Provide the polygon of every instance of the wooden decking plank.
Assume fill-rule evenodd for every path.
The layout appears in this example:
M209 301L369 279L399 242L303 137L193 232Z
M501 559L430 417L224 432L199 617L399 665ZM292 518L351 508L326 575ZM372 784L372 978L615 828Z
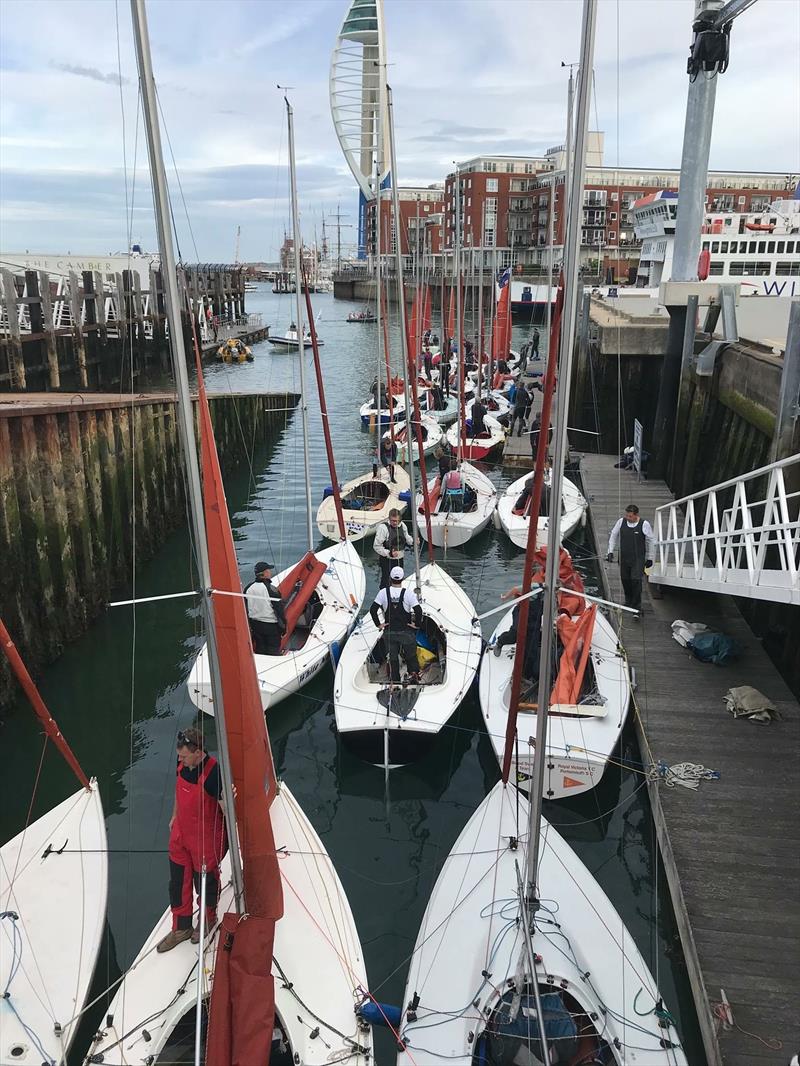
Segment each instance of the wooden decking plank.
M719 1001L720 987L726 990L737 1024L762 1036L783 1040L783 1051L770 1050L736 1029L720 1035L717 1050L706 1040L712 1062L735 1066L783 1066L800 1044L797 1012L800 990L796 960L800 955L800 919L797 882L800 832L797 815L798 778L797 757L800 720L797 703L730 597L663 586L663 598L643 597L644 615L640 621L621 614L620 637L638 681L636 697L652 757L672 765L686 761L721 771L719 781L702 781L697 791L658 784L658 796L675 868L668 872L674 902L682 897L700 973L690 973L699 1011L703 1009L703 989L711 1001ZM638 483L630 473L614 469L612 456L584 455L582 462L583 489L590 502L598 554L603 561L609 532L627 503L637 502L642 516L653 522L655 508L672 500L666 484L655 480ZM741 660L722 668L700 663L672 639L670 624L675 618L702 622L731 636L744 648ZM764 692L784 717L766 727L731 717L723 701L727 689L747 683ZM618 565L602 563L607 593L618 602L623 602ZM692 945L686 944L687 963L692 955Z

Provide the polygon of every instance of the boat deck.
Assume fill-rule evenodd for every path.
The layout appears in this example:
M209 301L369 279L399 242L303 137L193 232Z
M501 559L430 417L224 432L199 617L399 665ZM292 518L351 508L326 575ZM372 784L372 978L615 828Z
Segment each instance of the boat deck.
M720 780L704 780L697 791L651 783L650 794L665 867L710 1066L785 1066L800 1047L800 907L798 903L800 828L797 812L799 775L797 758L800 723L799 705L730 597L677 589L652 586L643 596L644 614L641 622L622 614L622 639L636 676L640 724L654 760L673 765L686 761L720 771ZM586 455L582 459L581 470L600 558L604 559L609 531L627 503L636 502L643 516L652 522L655 508L673 499L666 483L655 479L637 483L635 473L615 469L612 455ZM745 651L738 662L722 667L701 663L671 638L671 623L676 619L702 622L733 637ZM767 726L732 717L722 701L728 688L749 683L768 697L781 712L782 719ZM732 1008L735 1027L716 1035L713 1014L723 988ZM602 563L608 595L617 602L623 602L618 565ZM765 1041L782 1041L782 1050L772 1050L744 1029Z

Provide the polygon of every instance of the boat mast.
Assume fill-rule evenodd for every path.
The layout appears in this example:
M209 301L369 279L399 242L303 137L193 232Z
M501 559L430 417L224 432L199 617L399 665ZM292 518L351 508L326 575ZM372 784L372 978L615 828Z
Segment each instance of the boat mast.
M395 265L397 277L398 308L403 362L405 366L404 381L404 394L407 430L407 464L410 483L410 497L413 511L415 496L415 479L414 464L409 432L411 407L409 387L409 353L401 239L401 225L394 127L393 98L391 86L386 85L390 163L395 242ZM416 521L411 521L411 527L414 549L416 588L418 595L420 588L420 561L419 538Z
M477 340L478 358L477 398L481 400L482 390L484 335L484 302L483 291L484 269L484 251L485 223L483 218L481 224L481 245L479 255L478 290L478 336Z
M218 725L217 735L220 770L223 781L223 803L230 843L231 871L237 913L244 913L243 883L223 701L220 683L219 657L212 601L212 587L192 402L189 390L187 365L166 178L157 112L157 101L148 34L145 0L131 0L132 19L151 171L155 216L162 269L166 310L170 334L170 347L176 382L178 423L187 472L187 485L195 551L201 586L200 605L205 623L213 704Z
M455 295L456 317L455 325L457 349L457 392L459 433L458 438L457 459L459 468L462 464L466 441L466 423L464 405L463 368L464 364L461 286L461 193L459 165L456 163L455 235L454 266L456 291Z
M296 177L296 167L293 120L293 110L286 96L284 97L287 112L289 161L290 165L292 218L296 287L296 303L298 352L300 357L300 366L299 371L301 395L300 399L304 448L304 465L308 550L313 552L314 542L309 448L308 441L308 408L305 372L302 296L303 275ZM306 287L310 284L306 278Z
M572 162L565 241L564 304L560 338L554 443L555 449L552 468L543 612L534 768L530 784L530 829L526 877L526 898L531 916L538 907L538 865L545 762L547 721L552 679L552 654L560 556L561 506L564 461L567 442L567 418L578 290L583 189L585 172L586 148L597 7L597 0L584 0L574 153ZM517 648L524 647L525 633L520 626ZM538 524L538 515L531 514L530 522L533 535Z

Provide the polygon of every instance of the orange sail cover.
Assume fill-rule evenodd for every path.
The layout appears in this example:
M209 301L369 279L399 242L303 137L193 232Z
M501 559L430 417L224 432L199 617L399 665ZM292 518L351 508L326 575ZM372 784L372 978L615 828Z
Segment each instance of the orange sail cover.
M495 362L499 359L507 359L509 353L511 334L511 317L509 309L510 289L512 285L508 281L502 288L496 307L494 326L492 337L492 355Z
M454 284L450 289L447 320L447 336L452 339L455 335L456 327L456 292Z
M573 705L578 703L590 651L597 606L592 605L575 619L564 613L560 614L557 621L557 630L564 649L559 664L559 668L554 687L551 694L550 704Z
M212 597L219 660L220 680L235 799L236 819L243 870L245 915L227 914L219 937L212 992L206 1059L208 1066L248 1066L269 1061L274 1019L274 990L271 969L274 926L283 913L283 897L269 808L276 792L276 779L259 690L233 539L199 358L196 347L204 506L212 586L215 591L237 593Z

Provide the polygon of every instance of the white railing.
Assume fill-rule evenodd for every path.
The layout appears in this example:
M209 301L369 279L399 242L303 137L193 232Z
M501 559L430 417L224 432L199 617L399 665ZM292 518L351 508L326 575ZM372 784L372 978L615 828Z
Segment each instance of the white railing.
M789 491L788 486L800 485L800 453L658 508L655 517L656 556L650 578L654 582L779 602L800 604L800 490Z

